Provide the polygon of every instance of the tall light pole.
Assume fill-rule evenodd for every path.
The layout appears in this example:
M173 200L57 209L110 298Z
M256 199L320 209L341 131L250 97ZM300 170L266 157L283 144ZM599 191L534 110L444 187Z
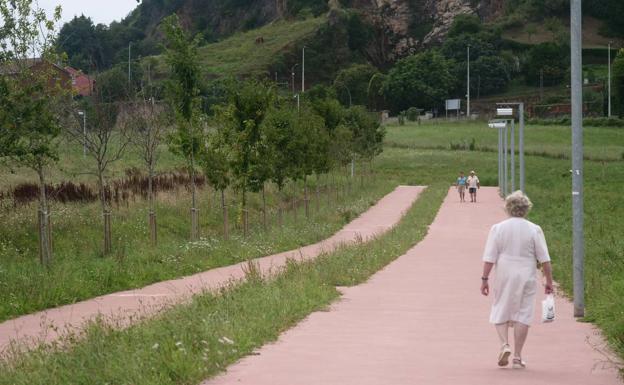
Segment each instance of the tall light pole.
M302 50L302 69L301 92L304 93L305 89L305 45Z
M470 118L470 45L468 45L467 48L467 109L466 116L469 120Z
M610 118L612 114L611 93L611 46L612 42L609 42L608 47L608 117Z
M297 63L291 67L291 74L292 88L292 92L294 96L295 92L295 69L299 64Z
M86 147L86 111L78 111L78 115L83 117L83 158L86 157L87 148Z
M584 300L584 230L583 195L583 145L582 106L582 0L571 0L571 78L572 126L572 196L573 218L573 273L574 317L583 317L585 305Z
M130 40L128 47L128 84L130 87L131 81L131 42Z

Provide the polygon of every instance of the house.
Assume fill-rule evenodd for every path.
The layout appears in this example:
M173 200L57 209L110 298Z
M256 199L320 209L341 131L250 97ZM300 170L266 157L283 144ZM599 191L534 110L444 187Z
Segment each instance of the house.
M74 94L82 96L90 96L93 94L95 87L95 80L88 75L84 73L80 70L75 69L71 67L67 66L65 70L71 77L72 86Z
M50 87L54 87L59 86L63 89L68 91L72 90L72 86L71 75L61 66L40 58L34 58L17 61L9 62L0 67L0 75L3 75L13 77L18 75L22 71L26 69L32 70L32 73L46 73L49 78L48 81Z
M64 67L40 58L33 58L20 61L10 62L0 67L0 75L14 76L25 68L29 68L34 72L47 73L50 78L49 83L51 87L59 85L63 90L70 91L75 95L88 96L92 95L95 85L95 80L81 71L68 66Z

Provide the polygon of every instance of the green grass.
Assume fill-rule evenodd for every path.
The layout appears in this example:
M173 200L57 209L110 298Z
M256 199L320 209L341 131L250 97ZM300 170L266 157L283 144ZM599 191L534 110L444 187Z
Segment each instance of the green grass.
M150 247L147 224L147 205L141 198L127 206L115 207L113 211L113 254L102 257L102 230L101 217L98 204L52 204L52 217L54 260L50 268L40 266L37 255L36 209L34 204L15 210L0 210L0 221L3 225L0 231L0 321L48 308L70 303L116 291L140 287L151 283L199 272L212 268L292 249L324 239L365 210L395 186L389 181L380 179L367 180L363 188L352 188L350 192L343 189L344 184L336 185L340 190L338 202L335 191L320 195L318 212L316 194L311 195L311 220L306 222L303 206L297 209L297 219L293 210L284 212L284 225L281 230L278 225L278 193L269 186L267 197L270 232L265 232L262 227L260 194L249 194L251 234L245 239L241 233L240 197L233 193L229 194L231 238L224 242L222 235L222 218L220 204L213 193L207 190L199 190L199 200L201 240L189 244L189 222L190 195L185 189L160 195L157 207L159 231L159 243L157 247ZM301 206L302 187L297 185L297 198ZM292 186L288 186L286 195L289 203L292 196ZM320 179L324 189L329 179Z
M200 48L199 52L201 69L204 76L212 77L229 76L263 76L267 74L267 70L279 54L294 47L296 43L314 34L328 19L324 16L304 20L288 21L280 20L251 31L241 32L215 43L208 44ZM160 61L156 71L162 74L167 72L164 66L164 62ZM263 43L256 43L256 39L261 37L265 39Z
M491 129L487 126L487 122L476 121L474 122L442 122L419 125L411 123L404 126L392 125L387 128L386 144L393 147L451 149L451 145L469 148L470 144L474 140L475 149L485 151L497 151L498 145L498 134L496 129ZM525 129L525 149L527 154L558 158L569 158L571 145L571 128L563 126L547 126L527 125ZM585 157L589 159L611 161L624 159L624 129L609 127L585 127L584 134Z
M55 346L45 347L0 363L0 384L90 384L94 383L129 384L193 384L221 372L230 364L268 342L276 339L280 333L297 323L311 312L323 309L340 295L334 286L354 285L362 282L385 265L405 252L425 235L446 193L446 187L439 184L424 192L396 228L369 243L343 248L308 263L290 263L285 272L273 278L263 279L251 268L248 274L246 282L232 286L216 295L207 293L194 298L190 304L179 305L157 317L120 331L100 323L94 323L87 331L85 338L77 342L70 340L71 350Z
M476 169L484 185L495 185L497 178L497 154L491 151L448 151L450 142L475 137L477 142L491 140L490 134L481 130L476 123L467 127L446 125L388 128L388 139L424 147L418 149L389 146L374 163L380 178L397 183L434 186L424 193L397 228L370 244L346 248L310 263L291 265L285 274L267 281L255 279L217 295L198 296L190 305L179 306L157 318L123 331L113 330L98 324L90 329L86 339L72 344L70 349L50 348L19 356L0 368L5 375L0 379L0 384L43 383L90 383L94 381L114 383L196 383L221 371L229 364L269 341L313 311L321 309L338 296L333 286L359 283L390 260L400 255L423 236L450 184L460 170ZM585 161L586 318L600 327L615 350L624 358L624 238L624 205L620 204L622 183L624 179L624 162L613 159L609 162ZM553 153L546 156L526 156L527 192L535 204L530 219L544 228L553 261L555 277L567 294L572 293L571 226L571 194L570 161L553 156L566 151L569 145L567 128L548 126L530 136L527 132L527 148L549 144ZM614 147L622 146L621 131L614 129L591 129L585 133L600 132L601 139L586 137L589 147L596 152L602 143L611 143ZM217 341L224 336L234 340L234 345Z

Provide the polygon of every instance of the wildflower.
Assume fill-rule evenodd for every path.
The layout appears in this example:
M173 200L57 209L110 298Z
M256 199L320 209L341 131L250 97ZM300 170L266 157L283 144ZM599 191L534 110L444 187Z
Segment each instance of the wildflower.
M159 344L157 343L155 343L152 347L153 350L155 350L159 348Z
M218 341L223 344L227 344L231 345L235 344L233 343L235 342L227 337L224 336L220 338L219 339Z

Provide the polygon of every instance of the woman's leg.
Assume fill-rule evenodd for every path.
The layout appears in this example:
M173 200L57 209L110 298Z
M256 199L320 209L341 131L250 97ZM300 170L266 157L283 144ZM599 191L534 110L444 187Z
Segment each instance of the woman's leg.
M514 326L514 358L521 358L522 350L526 340L528 334L529 326L525 324L516 322Z
M495 326L502 346L503 345L508 344L508 333L509 325L506 321L505 323L497 324Z

